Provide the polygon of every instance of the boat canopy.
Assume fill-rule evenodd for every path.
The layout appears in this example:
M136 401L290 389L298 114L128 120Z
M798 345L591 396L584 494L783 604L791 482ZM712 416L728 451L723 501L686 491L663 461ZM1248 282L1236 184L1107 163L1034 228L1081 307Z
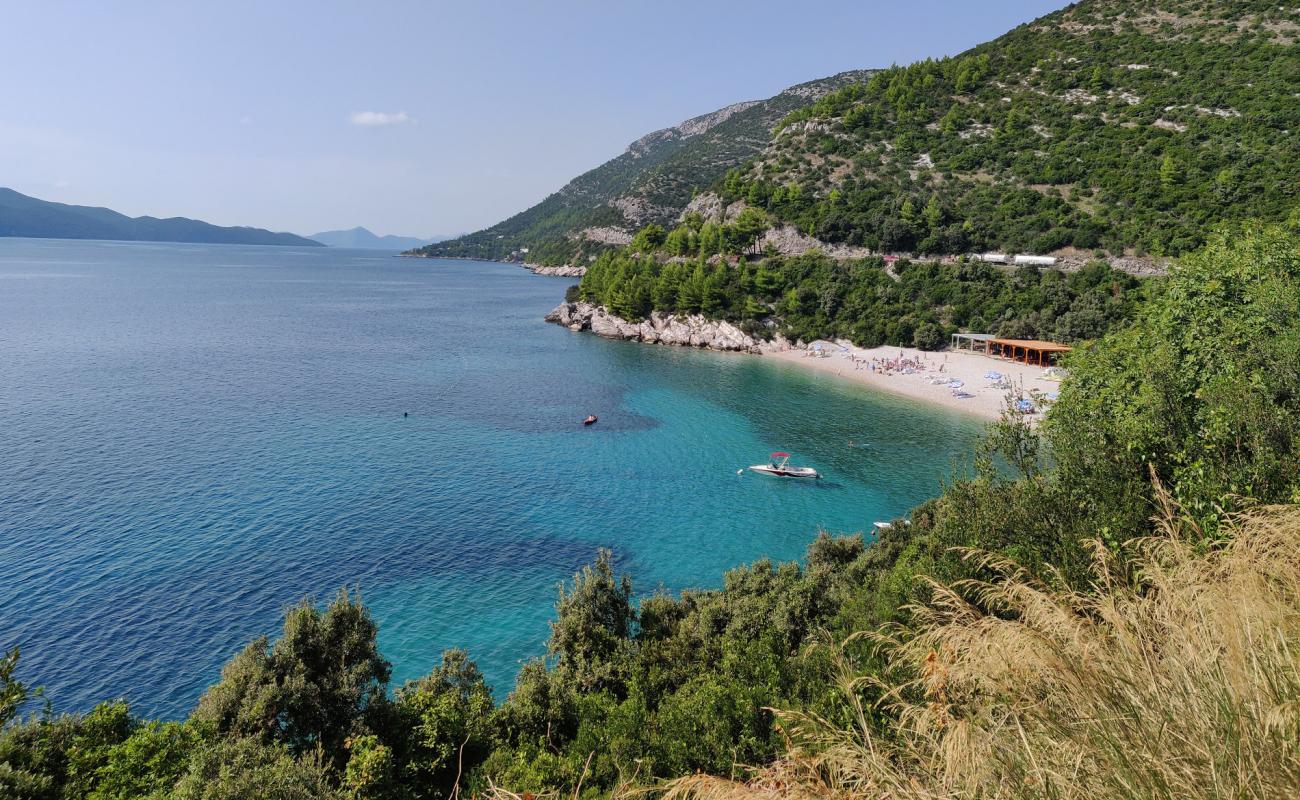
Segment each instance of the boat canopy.
M773 458L788 458L791 454L784 452L773 452L770 457Z

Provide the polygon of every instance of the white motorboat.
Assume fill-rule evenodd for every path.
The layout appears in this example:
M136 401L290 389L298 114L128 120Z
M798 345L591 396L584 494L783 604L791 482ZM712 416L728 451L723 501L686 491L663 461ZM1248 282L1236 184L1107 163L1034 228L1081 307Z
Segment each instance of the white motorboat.
M748 469L755 472L779 477L802 478L821 478L820 474L814 469L810 467L790 466L788 462L791 454L781 452L771 453L770 460L767 464L751 465Z

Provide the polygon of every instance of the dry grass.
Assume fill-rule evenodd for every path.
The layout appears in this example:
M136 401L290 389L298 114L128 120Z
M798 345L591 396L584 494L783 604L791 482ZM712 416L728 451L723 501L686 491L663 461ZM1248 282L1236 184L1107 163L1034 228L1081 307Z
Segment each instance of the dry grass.
M1198 532L1181 530L1169 512L1160 537L1135 542L1122 565L1098 547L1092 592L1063 592L1025 577L1013 564L983 557L995 580L936 587L934 602L916 609L913 630L874 634L893 666L889 681L854 678L851 665L843 663L841 688L857 723L847 729L801 713L779 715L790 742L787 758L742 784L698 775L669 785L668 800L750 800L774 798L1051 798L1055 800L1129 798L1300 798L1300 507L1262 509L1232 521L1228 541L1209 552L1192 547ZM870 724L862 696L880 696L897 723L886 737Z

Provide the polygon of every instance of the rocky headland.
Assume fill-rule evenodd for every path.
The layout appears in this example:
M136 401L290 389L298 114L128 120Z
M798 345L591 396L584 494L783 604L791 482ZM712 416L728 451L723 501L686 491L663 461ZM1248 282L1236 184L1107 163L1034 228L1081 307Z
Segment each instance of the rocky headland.
M790 349L791 345L786 339L778 334L770 341L751 336L728 322L709 319L699 315L685 315L653 313L644 321L632 322L613 315L603 307L584 302L566 303L560 305L546 316L546 321L563 325L574 331L589 331L606 338L656 344L697 347L722 351L757 353L774 352Z

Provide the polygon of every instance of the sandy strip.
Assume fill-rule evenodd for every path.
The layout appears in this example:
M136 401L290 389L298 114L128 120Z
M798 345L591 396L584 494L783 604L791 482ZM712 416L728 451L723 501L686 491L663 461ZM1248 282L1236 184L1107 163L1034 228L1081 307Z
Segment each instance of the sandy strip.
M1043 368L964 351L925 352L914 348L882 347L867 349L824 342L819 342L830 357L814 357L801 349L764 353L767 357L829 373L885 391L932 403L989 420L997 420L1006 406L1008 393L1028 397L1030 392L1054 393L1059 390L1060 382L1043 379ZM925 369L918 369L912 374L883 368L882 363L902 359L918 362ZM963 381L961 391L974 396L956 397L952 388L929 382L938 377ZM1013 388L999 388L985 375L990 372L999 372ZM874 359L876 366L874 372L870 366Z

